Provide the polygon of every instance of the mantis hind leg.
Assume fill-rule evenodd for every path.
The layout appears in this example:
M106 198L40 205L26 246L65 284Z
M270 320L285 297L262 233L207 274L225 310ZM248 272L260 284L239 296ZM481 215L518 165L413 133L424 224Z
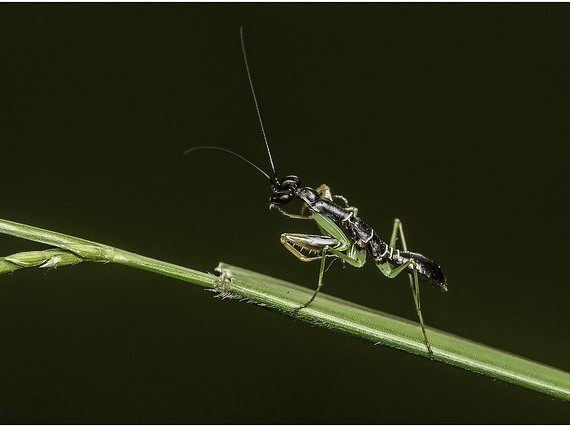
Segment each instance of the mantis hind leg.
M413 274L408 274L409 281L414 301L415 307L428 353L430 357L434 354L433 353L428 339L421 309L420 291L418 278L417 267L414 261L412 260L405 264L407 267L410 263L413 270ZM402 222L397 218L395 218L393 226L392 235L390 241L390 246L394 248L399 235L402 247L404 251L408 251L403 229Z

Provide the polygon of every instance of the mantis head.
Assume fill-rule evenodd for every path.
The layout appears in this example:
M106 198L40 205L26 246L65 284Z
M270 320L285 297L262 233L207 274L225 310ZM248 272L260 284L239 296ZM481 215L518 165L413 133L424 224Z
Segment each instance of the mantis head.
M272 193L270 197L270 203L277 205L282 205L287 203L294 199L296 196L301 184L299 177L292 175L288 175L280 180L276 180L272 185Z

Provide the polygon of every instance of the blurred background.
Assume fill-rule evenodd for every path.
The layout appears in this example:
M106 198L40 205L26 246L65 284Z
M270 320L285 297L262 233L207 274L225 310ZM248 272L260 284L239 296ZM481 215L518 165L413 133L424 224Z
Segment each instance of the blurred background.
M394 217L402 218L409 246L441 263L449 279L449 294L422 288L424 316L428 325L570 371L568 319L568 157L570 90L568 5L492 5L333 4L5 5L0 6L0 121L2 202L0 217L89 239L203 271L213 271L219 260L314 288L319 265L301 263L280 246L281 232L312 232L311 224L290 220L268 210L269 187L257 172L232 157L213 152L180 153L194 145L220 145L237 151L267 168L267 160L241 56L238 26L245 25L254 78L279 174L297 173L308 186L326 183L360 209L360 216L388 240ZM218 300L201 288L124 266L87 264L46 272L32 269L0 277L0 422L11 423L555 423L570 420L569 404L527 390L319 328L247 304ZM405 278L386 280L371 263L360 270L335 264L327 274L324 292L415 321L412 299ZM43 246L0 235L0 254L39 249Z

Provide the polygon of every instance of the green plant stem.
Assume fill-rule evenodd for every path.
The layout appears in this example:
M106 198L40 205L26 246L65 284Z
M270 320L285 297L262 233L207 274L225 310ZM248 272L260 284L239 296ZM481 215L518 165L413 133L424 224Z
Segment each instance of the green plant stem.
M143 256L106 245L67 235L6 220L0 220L0 233L7 234L24 239L38 242L63 249L72 253L86 261L121 264L171 277L205 287L216 287L216 276ZM10 261L10 257L5 257L4 260Z
M60 249L16 254L0 259L0 271L3 263L15 264L19 268L41 266L46 262L51 262L46 266L58 266L53 256L67 261L61 265L74 264L81 261L111 262L125 265L171 277L218 291L220 296L247 300L288 315L311 296L312 290L277 279L222 263L218 267L219 277L86 240L5 220L0 220L0 233L43 243ZM565 400L570 401L570 374L557 369L432 328L426 328L433 351L432 359L514 384ZM413 322L361 306L321 293L311 305L296 314L299 319L379 344L386 345L418 355L428 357L419 325ZM48 261L42 261L43 257L47 257Z

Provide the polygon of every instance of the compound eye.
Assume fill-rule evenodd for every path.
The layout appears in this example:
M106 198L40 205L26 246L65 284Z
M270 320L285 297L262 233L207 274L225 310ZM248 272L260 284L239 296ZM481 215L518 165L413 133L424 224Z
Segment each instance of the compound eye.
M297 176L293 175L286 175L281 182L282 187L295 186L299 186L300 184L300 180Z
M270 197L271 204L272 203L276 205L281 205L286 203L292 200L294 197L293 193L289 190L281 190L283 191L278 191L273 193Z

